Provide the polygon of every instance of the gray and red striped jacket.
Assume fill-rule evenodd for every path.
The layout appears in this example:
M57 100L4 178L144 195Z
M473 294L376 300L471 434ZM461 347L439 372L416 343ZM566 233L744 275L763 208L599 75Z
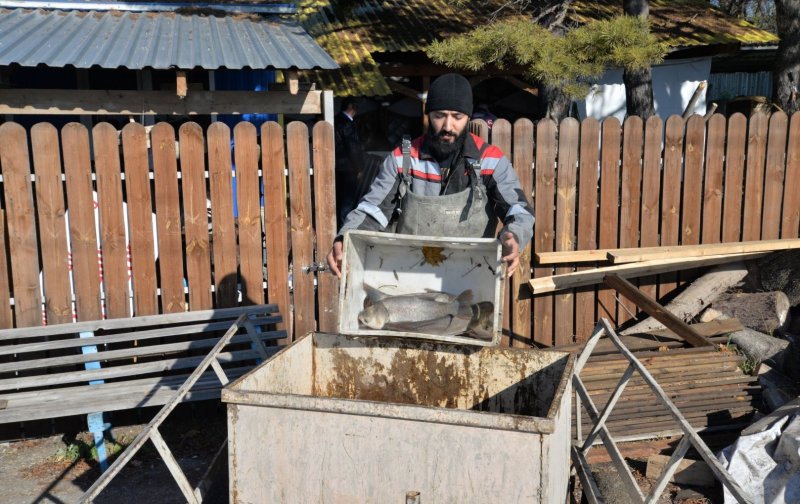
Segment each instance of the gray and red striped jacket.
M470 133L465 139L463 150L464 166L470 166L470 161L480 163L480 176L489 196L495 204L495 211L504 224L503 231L508 230L515 234L521 250L526 246L532 237L534 221L533 211L521 187L509 160L496 146L486 144L478 137ZM399 147L386 157L380 170L369 190L360 201L356 209L350 212L338 234L342 235L349 230L361 230L384 231L388 225L398 201L398 189L402 175L403 155ZM427 152L424 143L425 137L421 136L412 141L411 154L411 192L428 196L439 196L442 192L442 172L438 162Z

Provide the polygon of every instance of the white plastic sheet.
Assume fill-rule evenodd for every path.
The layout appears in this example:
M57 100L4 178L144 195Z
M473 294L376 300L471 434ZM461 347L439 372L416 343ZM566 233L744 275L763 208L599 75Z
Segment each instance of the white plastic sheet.
M753 503L774 504L791 504L800 503L800 414L795 414L779 419L770 428L757 433L742 436L732 445L722 450L719 456L721 462L741 486L749 492ZM724 504L736 504L736 500L725 488Z

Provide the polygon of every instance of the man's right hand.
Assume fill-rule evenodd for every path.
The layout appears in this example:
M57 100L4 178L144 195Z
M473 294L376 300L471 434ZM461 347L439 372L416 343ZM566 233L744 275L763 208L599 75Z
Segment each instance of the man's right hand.
M330 268L331 273L335 274L339 278L341 278L341 267L343 255L343 242L340 240L336 240L333 244L331 249L326 257L327 263Z

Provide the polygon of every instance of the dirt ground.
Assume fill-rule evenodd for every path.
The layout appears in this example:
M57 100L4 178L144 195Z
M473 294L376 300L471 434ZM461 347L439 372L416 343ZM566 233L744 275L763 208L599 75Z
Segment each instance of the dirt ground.
M51 436L19 441L0 443L0 501L4 504L53 503L63 504L76 502L101 474L89 451L92 442L89 433L82 432L75 435ZM217 407L194 407L187 405L173 412L160 430L167 443L190 482L195 486L205 473L214 455L225 439L225 410ZM95 500L99 504L129 504L145 502L156 504L185 503L184 498L152 444L148 442ZM111 432L114 440L121 445L128 445L147 424L112 427ZM227 482L217 479L206 502L215 503L227 502ZM114 448L107 438L107 448Z

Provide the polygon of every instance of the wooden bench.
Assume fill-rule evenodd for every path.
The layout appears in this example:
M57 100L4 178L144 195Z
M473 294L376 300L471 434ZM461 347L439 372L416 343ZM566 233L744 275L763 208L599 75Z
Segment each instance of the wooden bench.
M219 353L218 360L231 380L253 368L256 363L275 353L279 347L264 344L287 337L284 330L272 330L281 320L275 305L258 305L214 310L92 321L37 327L0 330L0 406L0 424L85 414L94 415L98 413L166 404L224 334L243 313L247 317L241 329ZM219 398L221 386L219 378L210 370L203 374L183 400L192 401Z

